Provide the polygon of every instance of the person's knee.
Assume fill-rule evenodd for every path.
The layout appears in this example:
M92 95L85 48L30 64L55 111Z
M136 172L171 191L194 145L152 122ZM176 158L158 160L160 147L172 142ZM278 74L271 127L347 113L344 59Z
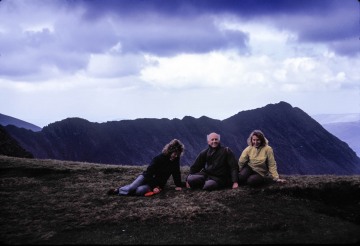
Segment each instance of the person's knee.
M190 175L188 176L186 181L190 184L194 182L195 178L195 176L194 175Z
M258 186L262 184L263 184L264 181L262 177L257 175L254 175L250 176L247 180L247 184L251 186Z
M207 180L204 185L203 188L203 190L205 190L209 191L216 190L219 186L217 182L213 180Z
M201 175L190 175L189 177L188 175L187 181L191 188L197 188L201 187L204 183L205 181L205 177Z
M247 179L246 180L246 176L239 174L238 177L238 182L239 184L243 184L246 183Z
M146 193L151 190L150 187L146 186L148 185L145 185L137 187L136 192L135 190L135 195L140 196L144 196L145 194Z

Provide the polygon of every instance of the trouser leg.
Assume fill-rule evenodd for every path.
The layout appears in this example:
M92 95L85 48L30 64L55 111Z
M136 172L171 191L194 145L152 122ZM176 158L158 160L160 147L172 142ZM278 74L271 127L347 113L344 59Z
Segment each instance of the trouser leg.
M192 174L187 177L187 181L191 188L202 188L204 185L206 177L204 175L198 174Z
M136 188L135 195L140 196L144 196L145 194L146 193L150 191L151 191L151 187L149 185L145 184L146 185L142 185Z
M127 185L124 186L119 188L119 195L129 195L133 194L140 185L143 185L145 177L142 174L138 176L131 184Z
M247 180L253 172L251 168L248 166L244 166L241 170L238 175L238 182L239 184L243 184L247 183Z
M255 172L253 174L249 176L247 180L247 184L251 186L258 186L264 183L264 178L259 174Z
M215 180L209 179L207 181L206 179L204 186L203 185L203 190L211 191L213 190L217 190L215 189L219 188L219 185Z

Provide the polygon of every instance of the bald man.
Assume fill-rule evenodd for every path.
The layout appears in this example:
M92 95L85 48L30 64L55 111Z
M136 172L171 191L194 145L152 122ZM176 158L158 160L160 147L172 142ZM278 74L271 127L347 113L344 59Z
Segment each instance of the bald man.
M220 134L213 132L207 135L207 139L208 147L200 152L192 166L190 168L189 174L186 181L187 188L192 188L194 189L199 188L210 191L228 187L238 188L238 175L239 169L236 158L230 148L221 146L220 139Z

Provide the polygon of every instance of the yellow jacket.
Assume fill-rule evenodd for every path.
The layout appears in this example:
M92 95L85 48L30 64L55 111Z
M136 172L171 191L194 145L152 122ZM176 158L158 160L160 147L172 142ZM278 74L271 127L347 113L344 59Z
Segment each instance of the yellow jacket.
M265 145L265 146L257 148L253 146L249 146L245 148L240 157L238 162L240 170L247 164L252 170L258 173L263 177L269 173L270 173L273 179L276 180L280 177L277 171L277 167L272 147Z

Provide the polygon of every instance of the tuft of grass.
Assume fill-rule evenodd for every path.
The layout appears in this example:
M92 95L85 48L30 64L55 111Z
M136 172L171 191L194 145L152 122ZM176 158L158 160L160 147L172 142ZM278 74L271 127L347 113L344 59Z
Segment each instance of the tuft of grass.
M153 197L111 196L105 195L108 189L128 184L147 167L145 166L112 165L52 160L28 159L0 156L0 192L1 198L0 221L0 242L4 244L170 244L229 244L276 243L360 243L360 176L307 175L301 176L285 176L289 183L283 184L270 183L258 188L242 186L235 190L229 189L211 192L187 189L175 191L171 177L165 190ZM188 173L188 167L182 167L183 181Z

